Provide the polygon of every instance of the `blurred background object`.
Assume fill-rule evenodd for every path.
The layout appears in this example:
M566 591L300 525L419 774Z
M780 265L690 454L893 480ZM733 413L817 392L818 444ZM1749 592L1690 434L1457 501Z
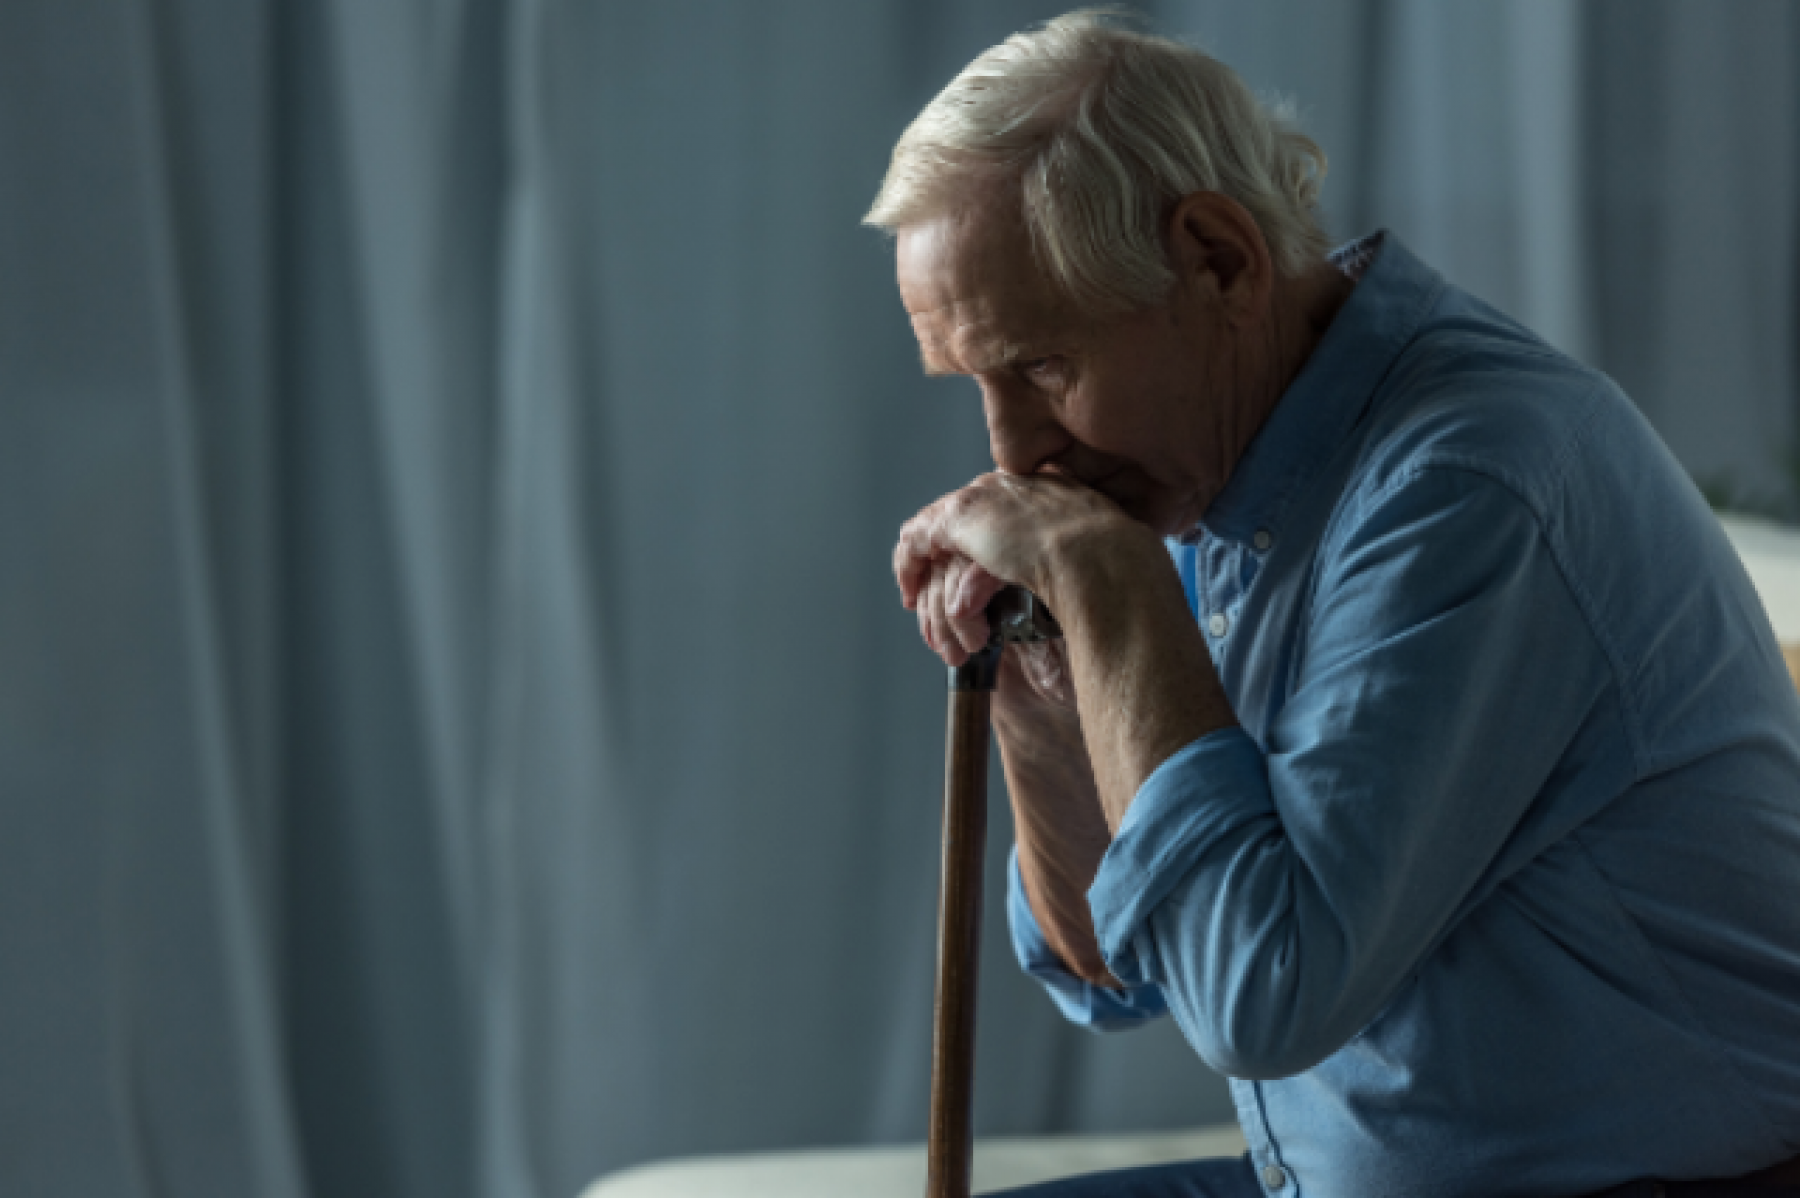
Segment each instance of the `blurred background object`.
M903 125L975 52L1064 6L1009 0L11 0L0 6L0 1191L8 1193L533 1198L568 1195L601 1171L669 1154L920 1139L926 1111L943 678L894 596L886 559L899 521L987 464L973 388L921 379L884 242L858 225ZM1388 225L1444 272L1622 381L1709 494L1767 514L1794 516L1800 9L1792 0L1273 0L1165 2L1146 10L1155 30L1198 38L1258 86L1291 96L1331 157L1328 222L1340 238ZM991 886L976 1118L983 1133L1173 1129L1231 1117L1228 1095L1169 1027L1113 1040L1069 1031L1010 963ZM998 786L991 877L1009 840Z

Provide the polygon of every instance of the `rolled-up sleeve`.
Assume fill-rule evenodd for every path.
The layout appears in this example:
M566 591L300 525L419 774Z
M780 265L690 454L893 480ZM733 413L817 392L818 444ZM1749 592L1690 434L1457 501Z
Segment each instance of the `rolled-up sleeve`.
M1031 909L1023 885L1015 848L1009 858L1007 908L1013 951L1025 972L1040 982L1063 1016L1075 1024L1100 1032L1130 1029L1165 1014L1168 1008L1161 993L1154 985L1143 985L1119 991L1093 985L1069 972L1049 945Z
M1430 466L1357 503L1335 545L1321 545L1317 588L1293 691L1260 745L1237 728L1202 737L1164 762L1137 793L1088 893L1099 943L1112 974L1131 987L1155 987L1205 1061L1233 1077L1271 1078L1300 1073L1340 1048L1373 1019L1450 929L1611 680L1606 659L1546 544L1535 514L1503 483L1471 471Z

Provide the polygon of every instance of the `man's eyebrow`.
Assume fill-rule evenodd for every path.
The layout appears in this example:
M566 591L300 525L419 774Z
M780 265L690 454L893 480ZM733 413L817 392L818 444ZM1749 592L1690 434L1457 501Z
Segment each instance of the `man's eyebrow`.
M1023 362L1040 356L1035 347L1027 343L1015 341L1004 341L991 355L983 355L970 362L970 374L995 373L1013 370Z
M943 342L935 340L920 345L920 361L926 377L943 377L1009 370L1037 355L1029 344L1015 341L1004 342L992 356L980 355L965 363L966 369L945 365L942 355Z

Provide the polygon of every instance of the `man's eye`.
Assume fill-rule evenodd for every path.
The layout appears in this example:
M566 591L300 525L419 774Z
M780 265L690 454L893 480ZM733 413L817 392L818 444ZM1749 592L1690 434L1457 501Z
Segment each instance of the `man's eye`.
M1043 381L1055 377L1060 371L1062 359L1056 356L1047 356L1020 362L1018 368L1021 374L1035 381Z

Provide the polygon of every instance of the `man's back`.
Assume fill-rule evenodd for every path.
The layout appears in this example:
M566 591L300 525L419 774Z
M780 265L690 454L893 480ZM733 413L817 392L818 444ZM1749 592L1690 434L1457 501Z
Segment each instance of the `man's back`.
M1800 846L1800 706L1755 595L1710 512L1638 414L1607 380L1576 365L1426 271L1390 238L1369 278L1283 402L1179 563L1235 711L1263 757L1277 820L1256 851L1288 853L1286 913L1234 928L1185 921L1151 918L1151 970L1201 1053L1231 1074L1279 1079L1235 1084L1250 1143L1313 1194L1575 1193L1632 1177L1732 1175L1793 1154L1800 1140ZM1259 937L1284 951L1256 955Z

